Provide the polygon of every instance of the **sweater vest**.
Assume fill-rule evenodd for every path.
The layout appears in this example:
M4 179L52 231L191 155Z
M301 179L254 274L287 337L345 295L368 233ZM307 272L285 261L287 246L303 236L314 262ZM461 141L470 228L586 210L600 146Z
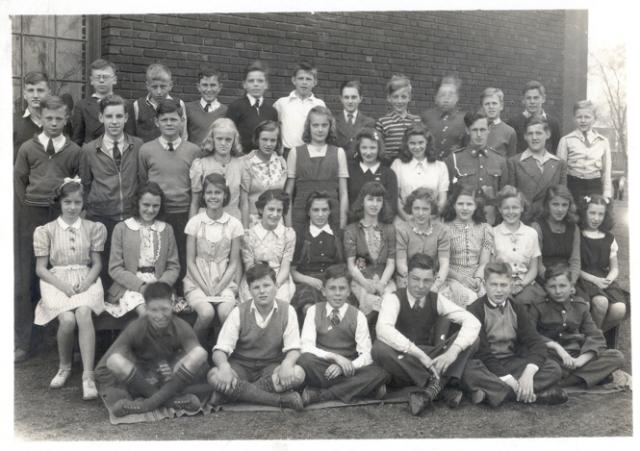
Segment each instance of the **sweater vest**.
M240 323L240 328L239 337L233 353L233 357L251 361L281 361L284 356L282 351L284 343L283 338L288 321L288 312L289 304L276 300L277 308L273 313L266 327L261 328L257 325L254 312L251 309L252 301L247 301L239 305Z
M357 309L349 305L344 316L338 325L329 329L331 325L330 319L327 315L327 308L331 308L326 301L316 304L315 318L316 334L316 346L320 349L334 353L350 359L356 357L356 342L355 338L357 325Z
M426 301L423 308L413 309L409 304L406 289L400 289L396 293L400 303L400 309L397 320L395 325L396 329L411 341L418 345L430 345L434 342L433 337L433 332L436 321L438 317L437 306L437 293L429 292L426 297Z

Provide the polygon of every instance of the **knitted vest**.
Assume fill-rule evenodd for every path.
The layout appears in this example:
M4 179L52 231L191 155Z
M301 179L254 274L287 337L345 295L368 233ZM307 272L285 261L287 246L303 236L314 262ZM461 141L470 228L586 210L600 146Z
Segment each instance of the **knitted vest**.
M240 323L240 328L239 337L234 351L233 356L244 360L255 361L278 361L282 360L283 337L288 321L288 312L289 304L276 300L277 306L264 330L258 326L255 319L255 314L250 309L252 302L248 301L239 305Z
M400 302L400 309L397 320L395 325L396 329L411 341L418 345L431 345L433 342L433 331L435 323L438 317L437 308L437 293L431 292L427 294L425 306L420 309L412 309L408 302L407 292L406 289L400 289L395 293Z
M343 318L340 322L337 327L333 327L329 330L330 324L330 317L327 316L327 309L333 309L325 302L316 304L315 320L316 330L316 346L321 349L338 354L350 359L354 358L356 354L356 344L355 337L357 325L357 310L354 306L349 305Z

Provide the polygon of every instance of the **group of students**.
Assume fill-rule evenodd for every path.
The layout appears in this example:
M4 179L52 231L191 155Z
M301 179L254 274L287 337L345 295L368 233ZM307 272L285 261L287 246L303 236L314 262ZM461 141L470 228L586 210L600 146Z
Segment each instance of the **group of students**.
M296 408L322 400L384 395L387 383L420 387L409 396L414 415L439 396L457 406L465 389L474 401L496 405L511 396L522 402L562 402L567 396L556 384L596 384L622 365L622 354L607 347L601 331L616 328L628 311L628 294L617 286L617 244L610 232L611 158L607 140L593 130L595 110L587 100L575 104L576 130L559 141L557 157L546 149L559 135L559 127L543 112L544 87L531 81L524 91L525 112L510 127L500 121L503 93L494 87L483 91L481 112L463 114L457 110L458 79L443 78L434 107L419 117L406 112L412 88L406 76L393 76L386 87L392 111L375 122L360 112L361 88L357 80L343 83L340 95L345 110L336 116L311 92L317 81L316 69L302 62L291 77L296 90L271 105L263 96L268 87L266 66L256 61L247 66L243 85L247 94L226 107L216 100L223 83L216 71L198 74L201 100L188 103L170 97L171 73L164 65L152 64L147 71L147 95L130 105L112 91L117 80L113 64L100 59L92 64L91 81L96 93L75 105L71 141L64 133L69 113L61 98L49 95L45 74L29 73L23 82L27 111L14 121L16 217L16 362L27 357L32 321L41 326L57 318L60 367L50 386L63 387L70 374L76 324L83 367L83 398L97 398L93 315L105 312L119 318L134 309L140 317L122 332L96 368L100 391L120 415L151 410L162 405L194 409L199 390L212 390L211 403L239 400ZM173 288L197 315L193 328L172 314L176 307ZM216 315L221 325L211 358L215 367L207 373L207 347ZM41 296L34 313L30 303ZM301 395L293 389L306 383ZM377 333L372 347L369 331ZM581 207L578 227L576 203Z

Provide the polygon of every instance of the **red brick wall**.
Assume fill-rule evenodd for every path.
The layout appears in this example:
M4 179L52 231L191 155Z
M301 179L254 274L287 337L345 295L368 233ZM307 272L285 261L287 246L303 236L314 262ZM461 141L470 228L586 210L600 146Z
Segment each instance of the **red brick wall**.
M547 88L547 111L561 118L565 13L561 11L466 11L426 12L396 12L225 14L102 16L102 53L119 66L119 93L131 98L144 94L144 74L147 64L158 61L167 64L173 72L175 94L186 100L197 99L196 75L201 64L212 65L226 75L220 99L225 104L242 94L241 81L243 67L252 59L263 59L271 68L269 96L274 99L287 94L292 89L290 78L295 62L309 59L319 68L319 81L314 93L336 111L339 107L338 90L342 81L353 78L361 80L366 99L360 109L377 118L386 111L385 83L394 72L401 72L410 77L413 85L413 100L409 111L417 112L432 105L437 82L442 75L455 71L463 81L460 103L463 108L476 107L481 90L489 86L500 87L505 93L505 117L520 110L521 87L530 79L539 79Z

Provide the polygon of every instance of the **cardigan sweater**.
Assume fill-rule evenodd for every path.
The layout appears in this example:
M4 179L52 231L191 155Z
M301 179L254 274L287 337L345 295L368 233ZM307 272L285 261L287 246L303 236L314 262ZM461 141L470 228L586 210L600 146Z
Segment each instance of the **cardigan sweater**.
M227 106L226 117L234 121L239 133L243 152L248 155L254 147L253 142L253 133L256 126L261 122L267 120L278 122L278 111L272 106L272 102L263 97L263 102L259 109L259 114L254 107L252 107L248 98L245 94L243 97L237 99Z

